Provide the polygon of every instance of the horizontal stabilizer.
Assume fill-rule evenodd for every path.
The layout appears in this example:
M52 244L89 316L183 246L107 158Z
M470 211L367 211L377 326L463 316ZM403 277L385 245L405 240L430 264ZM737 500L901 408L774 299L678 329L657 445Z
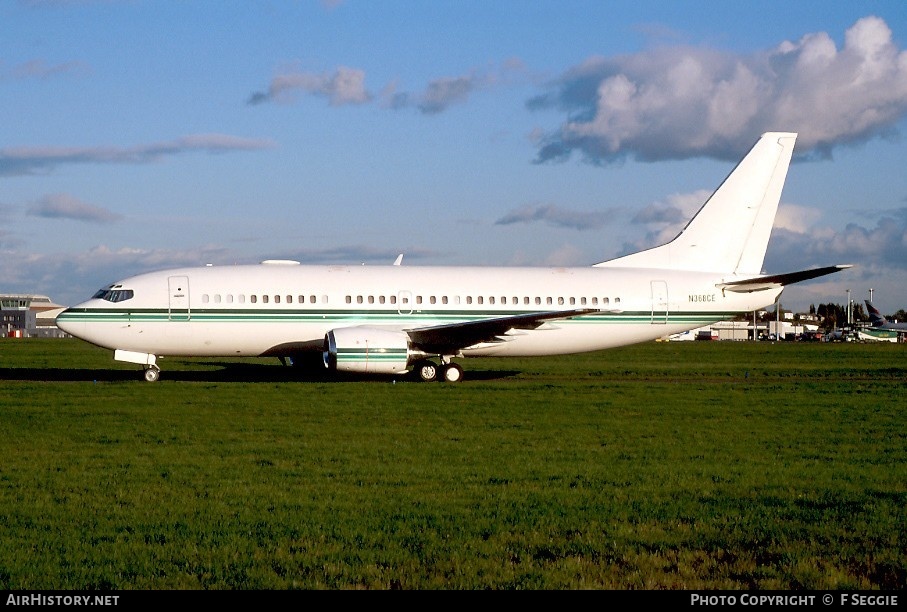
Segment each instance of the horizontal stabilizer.
M819 277L850 268L853 265L836 265L826 267L782 274L762 276L744 280L717 284L718 289L741 293L746 293L781 288L787 285Z

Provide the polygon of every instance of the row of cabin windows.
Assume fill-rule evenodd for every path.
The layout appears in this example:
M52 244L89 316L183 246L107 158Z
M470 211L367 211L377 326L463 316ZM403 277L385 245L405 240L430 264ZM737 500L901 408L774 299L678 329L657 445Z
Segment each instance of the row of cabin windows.
M224 296L215 293L212 297L208 294L202 294L202 302L206 304L212 302L216 304L225 303L231 304L234 303L245 304L247 299L245 294L239 294L235 296L235 302L233 294L227 294ZM273 300L274 304L285 303L290 304L294 303L294 295L275 295L271 296L267 295L249 295L248 302L254 304L259 303L259 298L261 303L268 304ZM319 301L318 296L314 295L299 295L295 297L295 303L302 304L306 303L315 304ZM327 295L321 295L320 300L321 304L325 304L329 301Z
M463 298L456 296L450 299L446 296L428 296L427 304L470 304L533 305L570 305L588 306L609 305L612 301L607 297L602 298L594 297L537 297L532 298L525 296L521 298L502 296L498 299L494 296L467 296ZM215 295L202 294L202 302L206 304L236 303L243 304L247 302L245 294L236 295L234 301L234 294ZM398 295L384 296L368 296L356 295L354 303L383 304L397 305ZM279 303L293 304L294 295L260 295L260 300L262 304ZM296 304L315 304L319 301L317 295L299 295L294 298ZM411 297L403 294L400 298L400 304L410 304ZM249 295L248 302L254 304L259 303L259 295ZM421 295L417 295L414 300L417 305L426 303ZM351 305L354 301L354 296L346 295L345 302ZM320 299L321 304L328 304L328 296L323 294ZM620 298L614 298L614 304L620 303Z
M599 305L599 297L590 298L584 297L537 297L532 298L525 296L521 298L514 296L510 298L501 295L498 302L495 296L476 296L466 296L464 300L461 296L455 296L449 300L448 296L429 296L426 302L421 295L416 295L415 304L420 305L424 303L433 304L483 304L520 305L543 305L566 305ZM376 303L385 304L385 296L367 296L357 295L354 300L358 304L368 303L372 304ZM410 304L410 298L402 295L400 300L402 304ZM353 303L353 296L347 295L345 300L348 305ZM606 297L601 298L601 304L610 304L610 298ZM389 304L396 304L396 296L391 295L389 299ZM620 298L615 298L614 303L620 303Z

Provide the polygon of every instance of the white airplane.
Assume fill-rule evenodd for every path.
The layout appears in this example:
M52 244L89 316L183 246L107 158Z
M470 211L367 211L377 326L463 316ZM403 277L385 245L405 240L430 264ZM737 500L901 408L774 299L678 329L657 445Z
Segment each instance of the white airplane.
M438 267L394 265L380 266L313 266L277 259L254 265L189 267L142 274L115 283L98 291L90 300L61 312L56 321L61 329L93 344L114 350L114 359L143 365L146 381L157 381L161 372L156 360L163 356L275 356L298 364L313 354L332 371L399 375L414 370L422 380L460 381L464 370L451 359L479 356L533 356L578 353L637 343L708 325L773 303L787 284L814 278L850 267L841 265L776 275L762 275L761 269L796 138L796 133L765 133L675 239L664 245L586 267Z

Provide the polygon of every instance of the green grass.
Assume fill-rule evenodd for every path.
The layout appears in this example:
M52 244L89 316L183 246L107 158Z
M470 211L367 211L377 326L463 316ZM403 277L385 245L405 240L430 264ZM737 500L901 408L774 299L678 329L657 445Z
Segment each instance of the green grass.
M466 378L462 384L426 384L397 379L300 380L274 360L165 359L160 383L145 383L137 366L113 362L111 353L74 340L0 340L0 589L360 589L903 589L907 584L907 356L904 345L764 343L653 343L598 353L557 358L465 360Z

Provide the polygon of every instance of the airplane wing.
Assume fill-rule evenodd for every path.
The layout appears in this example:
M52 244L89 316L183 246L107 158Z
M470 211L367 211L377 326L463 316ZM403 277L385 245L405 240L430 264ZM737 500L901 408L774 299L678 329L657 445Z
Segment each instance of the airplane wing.
M837 265L789 273L756 277L749 279L716 284L718 289L741 293L746 293L771 289L776 289L791 284L837 272L852 267L852 265Z
M540 312L518 315L405 330L414 345L427 353L438 354L448 354L482 342L500 342L502 336L512 330L527 330L536 329L548 321L561 320L602 311L598 309L575 309L571 310Z

